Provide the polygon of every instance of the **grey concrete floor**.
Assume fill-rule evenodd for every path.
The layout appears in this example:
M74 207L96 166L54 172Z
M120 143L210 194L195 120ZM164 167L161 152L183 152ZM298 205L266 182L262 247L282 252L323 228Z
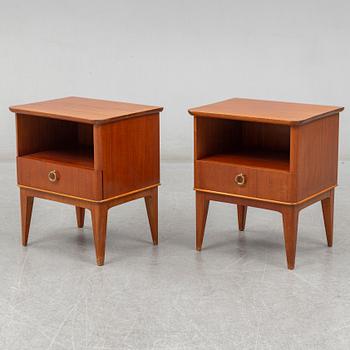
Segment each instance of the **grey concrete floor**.
M86 228L76 229L74 207L42 200L35 200L28 248L20 247L18 191L15 185L15 168L13 163L0 163L1 190L0 209L0 349L185 349L350 349L350 163L339 164L340 184L336 192L335 243L333 248L327 247L319 203L302 211L300 219L296 271L287 271L280 214L252 208L248 209L246 232L238 233L236 208L230 204L212 203L210 207L203 249L201 253L194 251L195 223L191 163L165 163L162 167L162 185L160 189L160 238L158 247L152 247L144 203L140 200L110 209L105 267L95 267L95 260L90 215L86 219Z

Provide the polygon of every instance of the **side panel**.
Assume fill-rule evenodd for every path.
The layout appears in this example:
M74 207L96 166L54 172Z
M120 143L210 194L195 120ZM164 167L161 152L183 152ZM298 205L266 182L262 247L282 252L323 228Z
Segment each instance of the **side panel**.
M339 120L339 113L334 115L292 128L291 138L292 144L292 151L291 168L296 174L296 180L297 200L301 200L337 184L338 156L338 142Z
M103 197L108 198L140 189L159 183L160 177L160 162L159 113L154 114L125 119L111 123L94 126L94 159L95 169L103 171Z

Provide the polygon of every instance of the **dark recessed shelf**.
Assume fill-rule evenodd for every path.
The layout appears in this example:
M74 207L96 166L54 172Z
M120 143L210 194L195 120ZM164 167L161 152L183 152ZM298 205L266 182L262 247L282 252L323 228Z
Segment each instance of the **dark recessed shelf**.
M53 150L49 150L28 154L22 157L33 159L51 162L56 163L63 165L73 165L79 167L89 168L94 169L93 147L80 147L78 148L61 149Z
M242 151L237 151L233 153L226 153L216 154L204 157L197 161L214 162L221 163L244 166L264 168L273 169L284 171L289 171L289 153L285 152L262 151L252 150L246 150Z

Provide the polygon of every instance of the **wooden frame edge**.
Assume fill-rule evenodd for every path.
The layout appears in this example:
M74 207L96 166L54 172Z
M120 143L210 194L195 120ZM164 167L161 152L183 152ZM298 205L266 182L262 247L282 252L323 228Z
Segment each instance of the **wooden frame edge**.
M162 184L158 183L153 185L152 185L139 189L132 191L119 195L107 198L99 201L97 200L88 199L76 196L50 191L28 186L22 185L18 185L19 188L27 189L45 193L50 194L56 195L68 198L94 203L105 203L110 201L116 199L124 197L151 189L157 187L158 187Z
M305 202L309 201L309 200L322 194L335 188L337 186L335 185L330 187L316 193L297 202L287 202L268 199L264 199L260 198L241 195L215 191L196 188L194 188L195 191L220 195L245 199L254 200L258 201L271 203L276 204L286 205L290 206L303 204Z

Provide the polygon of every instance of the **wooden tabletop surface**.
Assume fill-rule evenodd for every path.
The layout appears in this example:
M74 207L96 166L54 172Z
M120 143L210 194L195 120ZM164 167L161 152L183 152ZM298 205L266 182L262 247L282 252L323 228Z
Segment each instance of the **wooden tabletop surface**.
M318 105L297 103L284 102L238 98L233 98L224 101L189 109L189 113L195 116L204 116L208 117L250 121L268 123L283 124L290 125L301 124L342 111L344 107Z
M95 99L76 97L67 97L53 100L14 106L10 106L10 111L28 115L43 116L58 119L74 121L93 124L99 124L111 122L123 118L127 118L152 113L161 112L164 108L156 106L150 106L130 103Z

